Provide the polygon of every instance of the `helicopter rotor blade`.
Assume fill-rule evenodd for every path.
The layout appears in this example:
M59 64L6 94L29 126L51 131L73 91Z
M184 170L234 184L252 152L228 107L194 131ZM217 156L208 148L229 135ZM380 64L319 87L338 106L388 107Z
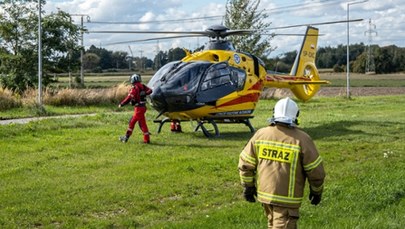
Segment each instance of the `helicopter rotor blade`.
M86 33L113 33L134 34L180 34L197 35L204 36L208 33L205 31L189 31L187 32L183 31L141 31L137 30L127 31L120 30L122 31L113 31L99 30L101 31L95 30L93 31L89 30L91 31L86 31Z
M301 34L285 33L264 33L266 34L262 34L260 35L276 36L324 36L324 34Z
M152 41L161 40L170 39L181 38L196 37L200 37L200 35L181 35L177 36L173 36L161 37L150 38L134 40L126 41L116 42L104 44L107 45L115 45L119 44L134 43L141 42Z
M315 26L320 25L335 24L342 23L357 22L365 20L363 19L353 19L351 20L347 20L335 21L331 21L327 22L317 23L301 24L288 26L276 27L269 28L269 30L283 29L299 27L308 26Z

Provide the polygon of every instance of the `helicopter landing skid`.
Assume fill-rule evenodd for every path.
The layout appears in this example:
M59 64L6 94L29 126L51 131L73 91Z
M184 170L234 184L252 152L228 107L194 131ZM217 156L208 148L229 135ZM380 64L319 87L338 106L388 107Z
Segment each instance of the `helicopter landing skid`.
M197 125L194 131L198 131L198 130L201 126L201 129L206 137L210 138L213 137L218 137L220 136L219 131L216 123L227 124L244 123L249 129L251 133L255 133L255 128L251 125L250 118L253 118L251 117L248 118L240 118L224 119L220 119L216 120L210 119L197 121ZM213 129L207 129L204 125L204 124L208 124L212 125Z
M209 138L214 137L219 137L219 131L216 122L213 120L199 120L201 121L197 121L197 125L194 130L194 132L198 131L198 130L201 126L201 129L204 135ZM211 124L213 128L214 129L207 129L205 125L204 127L204 124ZM211 132L214 131L214 133Z
M209 138L215 137L219 137L220 135L217 123L226 123L230 124L241 123L245 124L249 129L251 133L255 133L255 129L252 125L250 121L251 116L248 118L219 119L217 120L209 119L199 120L197 121L197 125L194 129L194 132L198 131L201 128L202 131L205 136ZM161 120L154 120L155 123L159 123L159 125L157 133L160 133L162 128L164 124L168 122L172 122L172 120L168 118L165 118ZM207 128L207 124L212 126L212 128Z
M159 125L157 133L160 133L163 125L167 122L171 122L172 121L168 118L165 118L161 120L154 120L154 123L159 123Z

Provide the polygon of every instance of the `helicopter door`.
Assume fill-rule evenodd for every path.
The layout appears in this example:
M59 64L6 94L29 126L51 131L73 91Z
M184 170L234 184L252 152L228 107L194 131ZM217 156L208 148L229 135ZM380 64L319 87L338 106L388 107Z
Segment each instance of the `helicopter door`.
M242 89L246 78L246 75L244 71L231 67L227 63L223 62L211 66L203 77L202 82L196 97L198 102L205 103L214 102L220 98L225 96L231 93Z

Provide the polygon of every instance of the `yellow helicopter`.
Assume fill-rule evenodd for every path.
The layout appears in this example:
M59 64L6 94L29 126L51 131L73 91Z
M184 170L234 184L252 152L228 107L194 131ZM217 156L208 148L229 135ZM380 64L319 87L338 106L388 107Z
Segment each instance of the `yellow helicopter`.
M159 112L154 122L159 123L158 134L165 123L170 122L172 131L181 131L180 122L185 121L196 121L195 131L201 129L205 136L209 137L220 136L217 123L239 123L247 125L251 132L255 131L249 120L254 117L253 113L261 95L263 88L269 87L274 88L289 88L298 99L306 101L313 97L320 88L320 84L328 84L328 81L321 80L315 62L319 30L312 26L308 25L303 41L292 68L289 74L272 73L267 71L262 60L249 53L236 51L231 42L225 38L232 35L250 35L252 30L231 30L222 25L214 25L203 31L188 32L164 31L91 31L99 33L149 33L186 34L169 38L178 38L196 36L206 36L210 38L207 46L204 50L192 53L186 50L186 56L181 60L168 63L159 69L148 83L148 87L152 88L153 92L150 96L150 105ZM346 22L361 21L362 19L319 23L319 25ZM124 41L110 44L128 43L136 41ZM137 41L157 40L152 38ZM213 127L208 129L208 124ZM303 26L295 25L290 27Z
M308 100L316 94L321 85L329 82L320 79L315 63L318 35L318 29L313 27L307 27L302 46L289 75L277 74L269 74L261 60L252 54L235 51L232 44L225 38L230 35L239 35L248 34L248 30L230 30L222 25L216 25L208 28L205 34L211 38L205 50L193 53L186 51L186 55L182 60L169 63L156 72L149 82L148 87L152 88L153 92L150 96L150 105L160 113L154 122L159 123L158 134L163 125L168 122L176 125L183 121L197 121L196 132L200 127L206 137L219 136L218 123L241 123L247 125L251 132L255 131L250 121L262 91L266 87L289 88L297 98L303 101ZM213 127L213 132L206 127L207 123ZM177 130L172 125L172 130ZM165 118L159 119L160 115Z

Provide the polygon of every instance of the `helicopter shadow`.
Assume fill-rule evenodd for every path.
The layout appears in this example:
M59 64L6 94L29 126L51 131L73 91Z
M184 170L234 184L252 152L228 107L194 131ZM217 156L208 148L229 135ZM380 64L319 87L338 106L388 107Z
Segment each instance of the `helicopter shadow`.
M207 137L200 131L195 132L170 133L171 137L185 140L180 142L178 141L152 142L151 145L159 147L166 147L170 146L179 147L179 146L194 147L210 149L210 148L215 149L219 148L217 143L225 141L224 144L228 144L230 143L235 144L232 142L246 142L255 134L248 131L221 132L219 136L213 137ZM214 143L216 144L209 144Z
M333 122L316 126L317 127L301 128L310 135L312 139L316 140L329 138L332 137L337 137L347 135L357 135L363 138L367 138L367 136L373 136L377 133L367 132L360 130L356 130L352 127L361 126L367 126L367 129L373 130L377 130L382 127L387 128L394 128L395 126L402 125L402 123L394 122L365 121L361 120L362 121L345 121Z

